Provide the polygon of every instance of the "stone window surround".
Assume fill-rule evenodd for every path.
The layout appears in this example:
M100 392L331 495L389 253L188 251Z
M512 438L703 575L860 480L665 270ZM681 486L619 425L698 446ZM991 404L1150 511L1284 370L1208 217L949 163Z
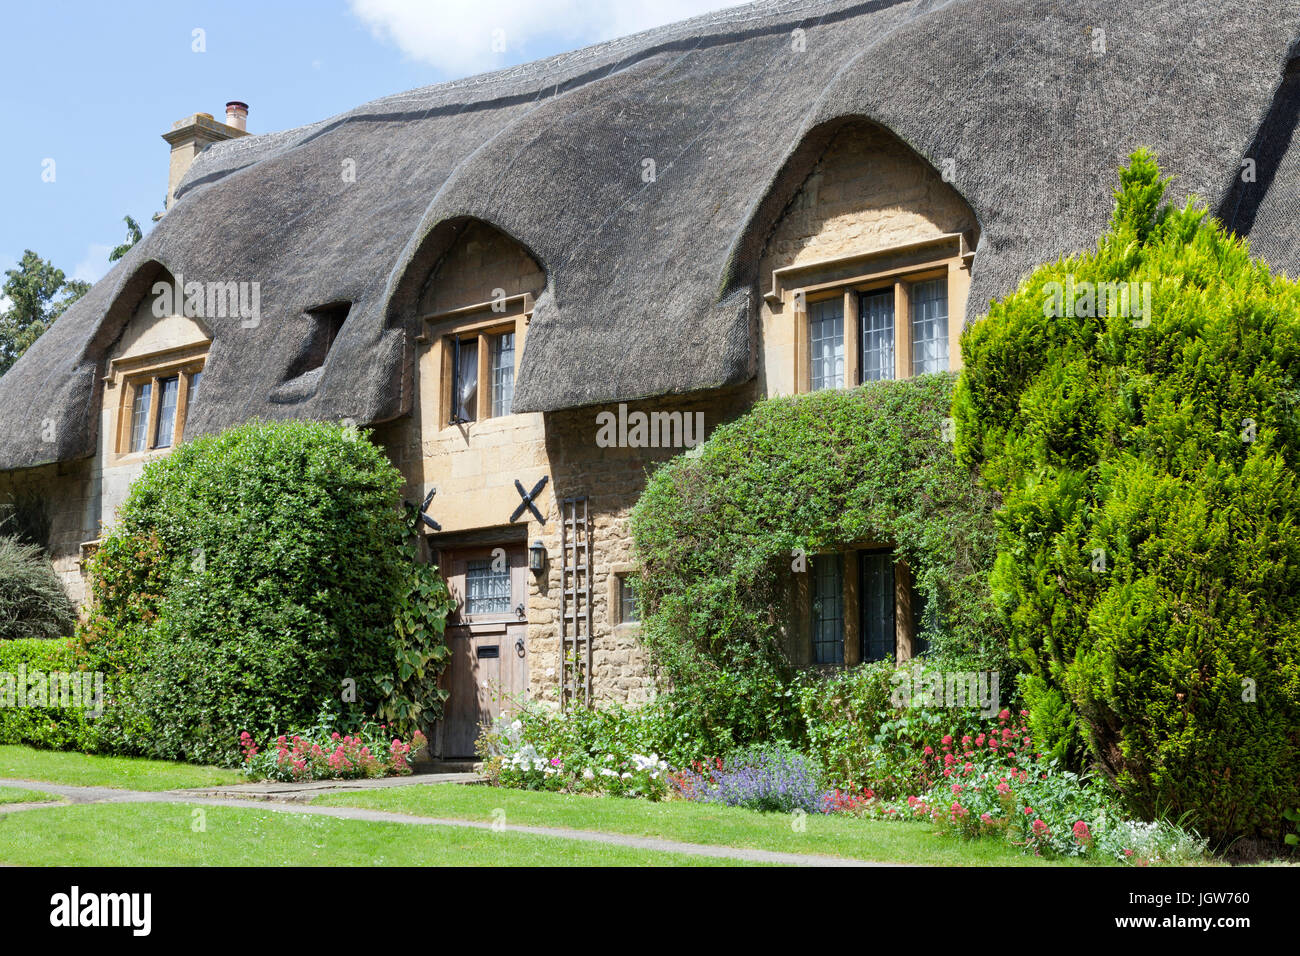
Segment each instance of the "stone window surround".
M179 347L141 356L133 356L112 360L110 373L103 380L120 389L112 457L115 462L145 458L158 450L152 444L156 435L161 398L160 380L178 376L179 384L172 447L182 440L187 416L193 374L204 370L208 351L208 343ZM152 382L150 406L146 433L148 437L146 450L138 452L131 451L131 419L139 387Z
M454 340L477 338L477 388L475 423L491 419L492 403L490 391L491 363L490 338L501 333L514 332L514 356L516 378L522 357L527 326L531 319L535 299L529 292L496 300L491 300L425 316L422 320L426 328L415 340L420 343L433 341L441 351L441 382L438 413L440 429L451 421L454 404L452 389L455 376L452 366L455 354Z
M639 633L641 629L641 621L621 622L621 582L626 577L637 573L640 567L634 562L616 562L609 565L607 577L607 618L611 628L617 636Z
M948 326L949 368L958 368L961 354L957 346L963 324L965 308L964 294L959 302L952 292L951 272L958 269L969 269L973 256L964 233L955 233L877 251L774 269L771 290L764 295L770 301L791 300L794 326L794 378L796 394L810 392L811 363L808 303L843 297L845 372L845 387L856 387L859 383L858 307L860 294L894 288L894 379L912 378L911 330L909 290L913 283L949 277Z

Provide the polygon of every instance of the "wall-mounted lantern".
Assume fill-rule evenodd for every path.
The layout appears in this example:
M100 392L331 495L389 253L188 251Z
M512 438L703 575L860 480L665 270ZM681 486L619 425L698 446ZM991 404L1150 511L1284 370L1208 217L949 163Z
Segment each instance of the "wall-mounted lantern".
M546 552L544 544L541 540L535 540L529 548L529 570L535 573L540 573L545 570L546 560Z

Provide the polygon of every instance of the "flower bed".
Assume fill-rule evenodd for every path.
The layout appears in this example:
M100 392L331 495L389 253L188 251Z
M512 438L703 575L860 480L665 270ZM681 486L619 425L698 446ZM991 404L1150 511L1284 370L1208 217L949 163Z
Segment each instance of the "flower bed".
M903 798L878 804L870 810L877 817L897 819L928 819L940 830L966 838L993 837L1003 838L1035 855L1097 856L1135 865L1188 862L1204 855L1205 841L1167 822L1143 823L1125 819L1108 790L1096 781L1086 780L1033 753L1023 711L1018 718L1005 709L982 732L955 737L949 733L922 749L922 760L930 786Z
M711 761L698 761L690 768L669 776L675 792L684 799L744 807L760 811L791 812L797 810L808 812L822 812L830 806L826 799L829 795L822 784L820 771L807 757L787 747L776 745L747 748L730 753L726 759L716 758Z
M746 747L673 767L659 756L666 714L613 708L562 713L534 702L498 723L479 740L486 775L494 785L525 789L706 802L770 812L840 814L887 820L924 820L954 837L1003 839L1039 856L1090 857L1135 865L1191 862L1204 855L1205 840L1167 822L1139 822L1127 818L1111 790L1100 780L1081 778L1036 753L1023 716L1004 709L992 720L967 710L888 706L855 719L874 733L854 748L835 727L820 727L821 740L836 739L830 771L816 757L780 743ZM829 750L810 732L816 752ZM818 711L825 716L838 713L828 705Z
M253 778L289 782L334 779L352 779L411 774L409 756L427 743L424 735L417 731L408 742L391 736L386 725L368 722L354 733L346 734L331 730L327 722L320 722L315 728L290 735L281 735L263 751L247 731L241 733L239 743L244 756L244 772Z
M478 740L478 749L484 760L483 771L493 785L523 789L588 793L661 799L668 795L667 762L645 744L636 715L616 708L607 711L579 710L567 715L538 704L522 706L516 714L500 720Z

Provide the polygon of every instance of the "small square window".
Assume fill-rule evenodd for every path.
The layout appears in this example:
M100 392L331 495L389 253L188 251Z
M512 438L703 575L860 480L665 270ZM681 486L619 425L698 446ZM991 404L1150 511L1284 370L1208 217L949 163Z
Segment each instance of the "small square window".
M620 576L619 581L619 607L618 619L620 623L635 623L640 621L639 610L637 603L635 582L631 576Z
M499 562L485 559L468 561L466 565L465 584L466 589L464 610L468 616L505 614L510 612L511 592L510 570Z

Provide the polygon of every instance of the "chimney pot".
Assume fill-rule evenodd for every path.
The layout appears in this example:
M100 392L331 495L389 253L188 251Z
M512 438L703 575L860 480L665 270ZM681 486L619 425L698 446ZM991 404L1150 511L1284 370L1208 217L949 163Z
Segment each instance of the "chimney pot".
M233 127L242 131L247 131L247 117L249 108L247 104L239 101L231 101L226 104L226 125Z

